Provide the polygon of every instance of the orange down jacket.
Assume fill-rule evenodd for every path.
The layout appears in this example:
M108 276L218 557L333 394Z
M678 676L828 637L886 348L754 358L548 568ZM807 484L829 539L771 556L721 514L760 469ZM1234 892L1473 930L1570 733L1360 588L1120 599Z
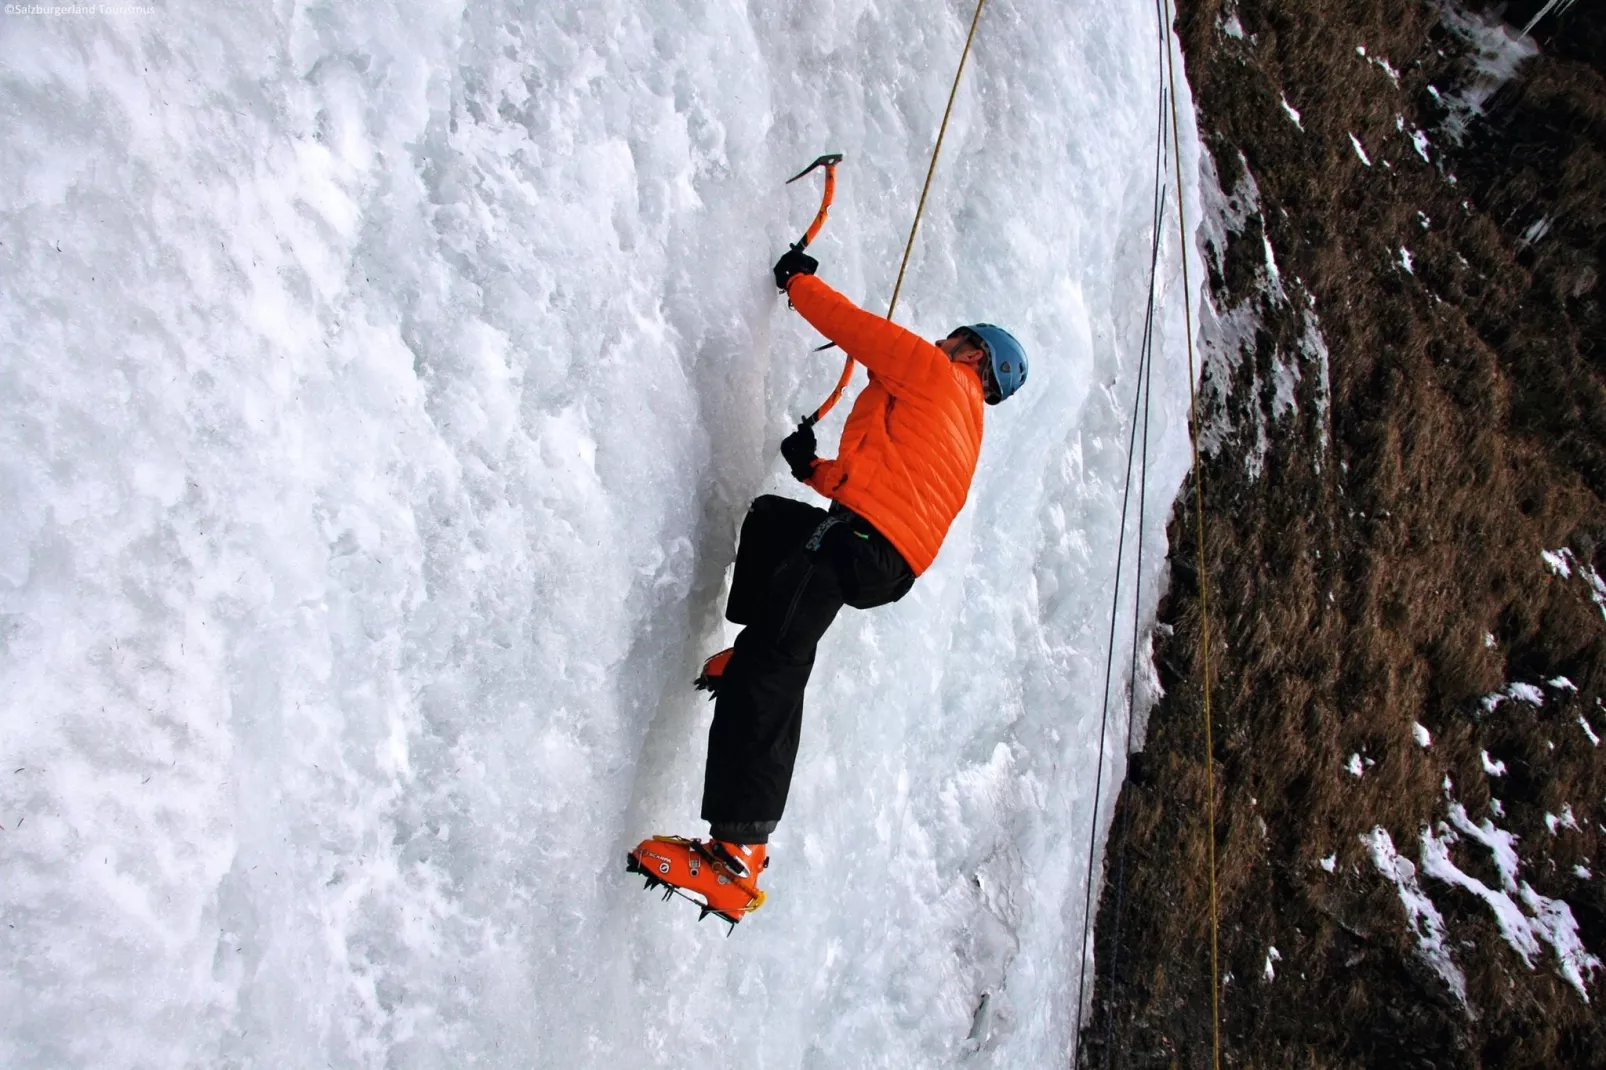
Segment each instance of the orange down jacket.
M978 374L966 365L952 363L938 347L892 322L863 310L813 275L799 274L792 278L787 292L794 308L818 330L868 370L869 383L856 400L842 433L837 458L818 460L807 484L865 518L899 551L917 576L931 565L952 522L965 503L978 459L983 433L984 395Z

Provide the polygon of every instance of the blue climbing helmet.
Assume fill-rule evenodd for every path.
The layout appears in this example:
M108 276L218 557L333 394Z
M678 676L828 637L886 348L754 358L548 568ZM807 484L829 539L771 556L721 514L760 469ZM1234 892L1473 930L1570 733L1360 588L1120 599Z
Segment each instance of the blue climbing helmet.
M1003 328L988 323L977 323L961 328L979 340L988 357L990 375L987 379L987 404L996 405L1017 391L1027 380L1028 364L1024 349L1016 338Z

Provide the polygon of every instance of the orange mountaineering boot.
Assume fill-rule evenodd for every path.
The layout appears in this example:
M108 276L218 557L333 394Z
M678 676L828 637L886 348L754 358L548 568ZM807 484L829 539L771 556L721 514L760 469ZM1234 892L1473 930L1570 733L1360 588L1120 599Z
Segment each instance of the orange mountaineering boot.
M767 844L738 844L711 839L700 841L671 836L656 836L643 841L627 856L627 870L647 877L647 888L665 888L665 899L677 893L700 904L703 909L699 918L714 914L734 925L765 902L765 894L757 888L758 877L767 866Z
M700 674L693 683L696 689L709 691L711 698L716 697L727 665L733 653L733 648L726 648L705 660Z

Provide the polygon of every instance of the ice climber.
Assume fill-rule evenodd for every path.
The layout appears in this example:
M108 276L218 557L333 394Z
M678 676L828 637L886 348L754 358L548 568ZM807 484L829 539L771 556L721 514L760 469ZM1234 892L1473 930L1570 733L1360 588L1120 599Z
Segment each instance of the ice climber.
M767 842L784 810L800 737L804 693L820 640L843 605L866 609L899 600L932 562L969 492L982 441L985 404L997 404L1017 391L1027 378L1027 360L1017 339L990 323L965 326L934 343L857 306L814 276L818 261L794 247L774 265L775 281L798 313L868 371L869 381L846 420L836 459L819 459L811 420L805 420L780 446L794 477L833 502L828 510L770 494L755 499L742 524L726 617L742 627L733 647L708 659L696 684L716 694L705 769L702 817L711 824L709 840L654 836L629 852L631 870L701 900L706 910L734 923L763 902L757 879L767 864Z

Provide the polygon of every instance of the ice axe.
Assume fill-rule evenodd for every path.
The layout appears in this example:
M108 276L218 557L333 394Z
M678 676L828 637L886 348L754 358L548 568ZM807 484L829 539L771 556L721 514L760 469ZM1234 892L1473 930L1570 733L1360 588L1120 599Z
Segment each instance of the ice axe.
M795 250L801 252L815 239L826 220L835 194L835 168L844 158L842 153L823 154L796 175L786 181L786 185L800 180L821 167L825 167L825 184L821 203L816 215L803 237L791 246Z
M825 183L821 204L812 222L802 238L792 245L792 249L801 252L815 239L826 220L835 194L835 168L845 157L840 153L830 153L819 157L796 175L787 180L786 184L794 183L822 166L825 170ZM848 356L838 383L829 397L813 414L804 418L802 424L811 427L827 414L840 397L851 377L854 361ZM834 341L816 348L816 353L835 347Z

